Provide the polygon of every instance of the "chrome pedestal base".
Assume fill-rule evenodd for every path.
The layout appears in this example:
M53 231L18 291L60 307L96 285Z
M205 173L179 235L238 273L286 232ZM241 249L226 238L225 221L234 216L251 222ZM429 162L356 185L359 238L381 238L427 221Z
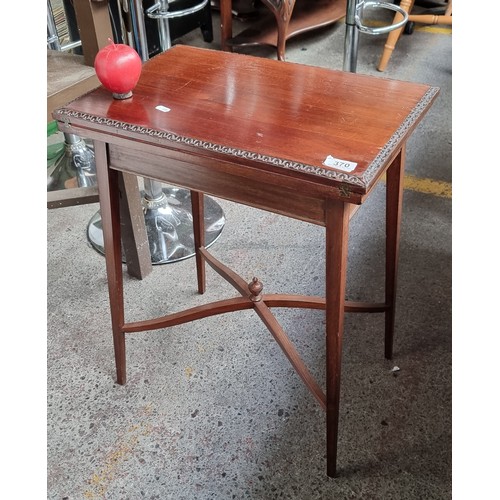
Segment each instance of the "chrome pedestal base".
M87 144L81 137L71 134L64 134L64 146L55 158L51 158L51 163L48 167L47 174L47 191L54 191L73 188L97 186L97 180L95 162L95 158L92 144Z
M161 192L155 199L150 199L141 192L144 209L145 224L147 232L152 262L153 265L177 262L195 256L195 251L193 231L193 223L190 192L184 189L171 187L161 188ZM225 217L222 209L216 201L208 196L204 196L205 247L210 247L219 237L225 224ZM104 255L104 245L100 212L96 212L88 224L87 233L89 241L96 250Z

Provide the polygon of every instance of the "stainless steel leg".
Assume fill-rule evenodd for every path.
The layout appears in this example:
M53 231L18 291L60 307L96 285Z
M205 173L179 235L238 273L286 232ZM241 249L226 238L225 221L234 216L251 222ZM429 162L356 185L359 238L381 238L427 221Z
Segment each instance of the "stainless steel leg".
M355 24L355 15L357 0L348 0L347 6L345 24L346 22L346 30L344 44L344 54L343 71L356 72L359 38L358 30Z
M64 148L63 152L48 169L47 180L47 191L53 191L78 187L88 187L97 185L96 169L93 148L77 135L64 133Z
M195 255L195 248L193 230L193 220L191 208L191 199L189 190L172 187L162 187L157 181L153 181L157 196L153 197L145 190L141 192L146 228L151 256L152 265L171 263L186 259ZM225 218L222 208L213 198L204 196L204 215L206 247L211 246L219 237L225 224ZM97 251L104 254L104 248L101 217L98 211L89 222L87 233L90 242ZM160 193L156 190L160 186Z

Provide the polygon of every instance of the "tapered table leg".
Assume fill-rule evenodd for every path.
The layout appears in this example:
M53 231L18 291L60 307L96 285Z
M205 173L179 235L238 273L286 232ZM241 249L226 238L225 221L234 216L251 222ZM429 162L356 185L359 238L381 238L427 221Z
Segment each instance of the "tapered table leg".
M94 146L101 213L104 244L106 249L105 254L113 337L117 375L117 382L123 385L126 381L126 368L125 335L123 331L124 320L123 277L121 251L120 207L119 194L119 172L108 168L107 144L95 140Z
M335 477L336 471L339 413L341 364L346 284L348 245L349 215L348 205L340 201L328 201L326 208L326 394L327 404L326 413L327 465L327 476Z
M385 302L388 308L385 314L385 357L392 360L393 350L394 326L396 299L396 293L397 273L399 250L399 242L402 210L404 163L405 148L404 146L398 155L388 169L386 175L387 182L386 199L386 272L385 295Z
M191 190L191 197L193 221L193 232L195 252L198 287L198 291L201 295L205 292L206 288L205 260L200 252L200 247L205 247L204 209L204 197L203 193Z

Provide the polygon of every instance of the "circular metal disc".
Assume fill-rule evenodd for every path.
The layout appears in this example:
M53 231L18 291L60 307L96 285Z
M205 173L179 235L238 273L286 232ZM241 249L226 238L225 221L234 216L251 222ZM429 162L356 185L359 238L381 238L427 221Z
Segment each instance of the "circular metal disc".
M162 264L175 262L189 258L195 255L190 190L169 187L161 189L165 195L165 202L146 209L144 217L151 255L152 264ZM219 237L225 224L225 217L222 209L218 203L210 197L205 195L204 200L205 248L211 246ZM104 254L104 244L100 212L98 211L91 219L88 225L87 236L92 246L99 252Z

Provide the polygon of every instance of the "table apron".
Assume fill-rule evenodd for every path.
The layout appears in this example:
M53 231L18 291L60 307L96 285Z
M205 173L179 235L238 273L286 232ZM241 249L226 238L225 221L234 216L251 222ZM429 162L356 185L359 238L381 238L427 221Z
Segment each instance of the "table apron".
M217 197L318 225L325 226L325 202L329 199L338 199L338 189L306 181L287 175L282 175L257 169L244 165L162 148L155 148L163 154L154 154L145 150L109 144L109 164L111 168L208 194Z

